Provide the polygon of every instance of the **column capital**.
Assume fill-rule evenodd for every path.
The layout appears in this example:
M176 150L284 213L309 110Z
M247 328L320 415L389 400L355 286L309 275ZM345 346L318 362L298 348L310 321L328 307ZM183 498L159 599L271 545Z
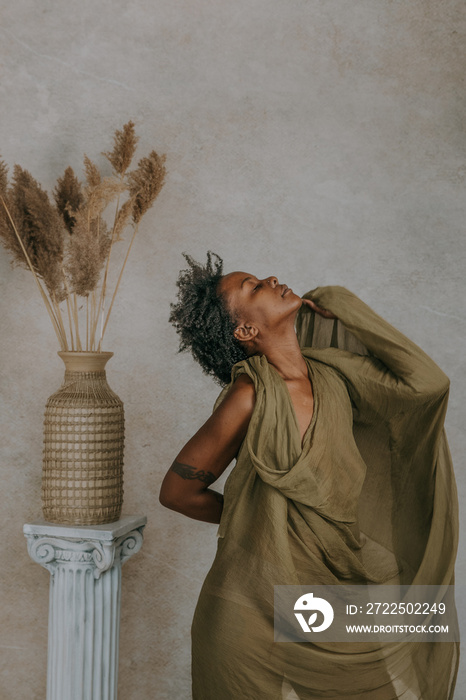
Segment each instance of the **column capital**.
M107 571L117 562L123 564L142 547L143 531L147 521L147 516L123 516L120 520L104 525L75 526L50 523L44 520L39 520L23 525L23 531L27 540L28 552L32 559L54 574L57 565L62 564L93 569L94 578L98 579L103 572Z

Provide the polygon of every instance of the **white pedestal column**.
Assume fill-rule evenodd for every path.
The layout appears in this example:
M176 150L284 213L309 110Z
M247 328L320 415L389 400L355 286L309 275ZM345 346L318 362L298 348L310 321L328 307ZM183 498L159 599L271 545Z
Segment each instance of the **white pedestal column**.
M27 539L29 553L32 559L51 572L49 610L47 700L117 700L118 657L122 564L141 548L143 539L142 533L147 520L146 516L126 516L113 523L94 526L78 526L56 525L42 520L24 525L23 531Z

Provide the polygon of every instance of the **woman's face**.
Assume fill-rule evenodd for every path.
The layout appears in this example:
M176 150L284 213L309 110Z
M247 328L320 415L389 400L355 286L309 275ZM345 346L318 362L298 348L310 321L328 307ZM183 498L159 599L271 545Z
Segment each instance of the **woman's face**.
M252 274L239 271L235 271L224 276L220 281L217 292L222 295L225 300L227 307L240 324L248 324L257 327L259 331L272 330L286 320L293 319L302 304L302 299L284 284L280 284L274 275L261 280Z

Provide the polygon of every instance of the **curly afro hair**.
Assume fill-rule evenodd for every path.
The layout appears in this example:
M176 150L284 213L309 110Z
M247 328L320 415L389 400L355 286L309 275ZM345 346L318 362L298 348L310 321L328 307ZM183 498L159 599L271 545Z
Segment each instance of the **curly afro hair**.
M182 270L177 281L178 293L178 303L170 303L171 312L169 319L180 336L180 352L190 349L195 360L199 363L206 374L213 376L217 383L224 385L231 381L231 370L234 364L248 357L244 347L233 336L237 323L228 311L222 298L217 292L219 282L223 276L223 260L210 250L207 254L207 262L204 267L187 254L183 253L190 269Z

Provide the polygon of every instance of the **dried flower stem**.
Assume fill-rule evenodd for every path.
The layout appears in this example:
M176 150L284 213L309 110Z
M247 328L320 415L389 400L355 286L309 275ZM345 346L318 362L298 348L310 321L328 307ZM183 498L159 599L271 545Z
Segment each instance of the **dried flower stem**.
M99 353L101 350L101 346L110 315L112 310L113 304L118 290L125 267L135 238L138 230L138 225L136 224L134 228L134 232L129 245L127 251L117 282L112 298L110 305L101 334L98 349Z
M51 298L52 304L54 308L58 323L63 338L64 344L64 348L67 352L68 346L65 328L64 325L60 307L54 295Z
M66 298L67 309L67 313L68 317L70 334L71 343L71 347L74 348L74 340L72 324L72 315L70 303L69 298L69 294Z
M89 327L90 337L89 341L90 345L90 350L93 350L94 343L93 332L95 316L95 291L93 290L90 295L90 316Z
M69 325L71 342L71 346L74 350L75 345L74 344L73 328L72 321L72 314L70 302L70 295L71 297L69 286L62 266L64 285L67 293L66 298Z
M76 339L77 351L82 351L82 347L80 338L79 329L79 320L77 302L77 297L76 293L73 293L73 297L74 307L73 311L74 321L76 333Z
M28 265L33 275L48 312L58 339L62 350L66 350L66 338L64 340L58 323L49 300L45 292L33 267L30 259L7 206L2 196L0 197L1 202L7 215L23 252Z
M94 319L92 339L92 348L95 349L96 336L96 332L98 321L98 308L97 297L95 292L94 290L92 294L93 310L93 319Z
M92 336L93 316L93 315L92 293L88 295L87 299L87 303L89 310L88 338L89 340L88 350L92 350L93 349L92 345Z
M120 194L118 194L115 213L110 246L108 253L102 285L100 295L99 303L95 318L95 322L93 328L93 336L95 336L99 319L100 316L104 316L105 301L110 261L112 249L116 238L116 226L118 218L120 199ZM123 182L123 174L120 177L120 182ZM99 343L99 350L100 348L100 341Z
M89 295L87 295L86 298L86 351L90 350L89 349Z

